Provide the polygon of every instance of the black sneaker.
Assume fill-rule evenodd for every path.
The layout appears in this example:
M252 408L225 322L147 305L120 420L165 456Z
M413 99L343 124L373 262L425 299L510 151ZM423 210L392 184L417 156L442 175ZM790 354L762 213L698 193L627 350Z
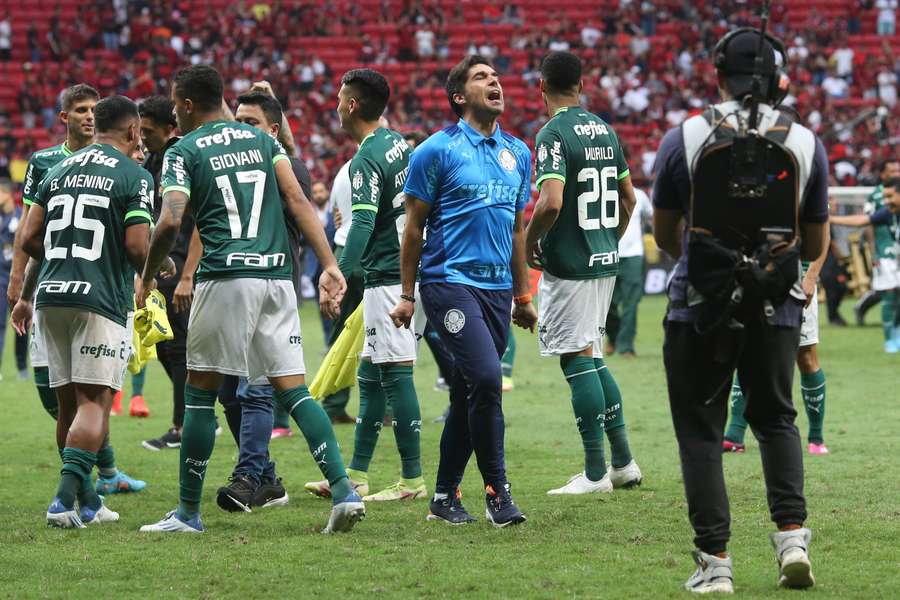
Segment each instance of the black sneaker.
M172 428L159 438L143 441L142 446L147 449L153 451L160 451L167 448L179 448L181 444L181 434L176 428Z
M461 525L476 521L476 518L467 512L461 501L461 493L458 488L455 494L450 495L446 498L439 500L432 499L426 519L430 521L435 520L442 520L453 525Z
M219 488L217 495L217 504L224 510L230 512L251 512L251 503L258 486L252 479L244 475L239 475L230 477L228 485Z
M274 480L264 479L257 488L253 495L251 502L252 507L266 508L267 507L282 506L288 504L289 497L282 483L281 477Z
M505 483L499 492L495 491L491 485L486 487L486 517L495 527L500 528L525 522L527 518L517 507L511 497L510 492L510 483Z

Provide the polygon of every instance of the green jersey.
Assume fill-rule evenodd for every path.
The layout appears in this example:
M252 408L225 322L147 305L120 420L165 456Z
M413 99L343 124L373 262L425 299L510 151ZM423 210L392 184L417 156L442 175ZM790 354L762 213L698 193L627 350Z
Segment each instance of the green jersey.
M124 326L127 312L132 310L131 284L126 280L134 275L125 253L125 231L128 226L152 222L153 180L149 173L111 145L95 143L69 156L47 172L38 187L32 202L44 208L44 260L40 271L36 303L37 308L56 306L74 307L96 313Z
M897 258L897 248L894 237L890 226L886 225L877 225L873 227L874 237L875 259ZM865 213L871 215L883 206L883 184L879 184L869 196L865 205Z
M40 183L43 179L47 172L65 158L72 154L64 141L64 143L37 151L33 154L29 161L26 171L23 192L23 203L27 206L32 205Z
M408 170L410 148L402 135L395 131L380 127L363 140L350 165L349 173L352 192L351 208L352 212L371 211L375 213L374 228L363 253L361 262L364 272L365 288L400 284L400 241L405 223L404 196L403 189Z
M537 173L538 189L547 179L557 179L564 183L562 207L555 223L539 242L544 269L553 276L572 280L591 279L616 275L618 270L619 181L628 176L629 172L617 135L602 119L579 107L561 108L539 132L536 139Z
M219 120L206 123L183 137L165 152L161 178L162 193L180 191L190 196L190 204L203 245L203 255L197 271L197 280L246 278L291 279L292 265L281 197L275 173L275 162L289 159L281 145L262 130L237 122Z

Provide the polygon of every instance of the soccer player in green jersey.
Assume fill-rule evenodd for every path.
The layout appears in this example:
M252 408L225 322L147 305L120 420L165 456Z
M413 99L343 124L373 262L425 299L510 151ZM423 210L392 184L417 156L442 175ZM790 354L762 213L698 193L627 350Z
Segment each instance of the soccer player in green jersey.
M82 527L86 524L118 520L118 514L105 507L95 491L86 485L108 431L109 411L113 393L121 388L130 343L125 324L130 303L126 282L131 266L142 266L147 252L153 195L152 177L129 157L140 142L138 107L129 99L115 95L97 103L95 111L97 138L93 144L69 156L45 174L35 193L22 236L22 247L34 259L43 260L36 299L38 327L44 339L48 358L50 387L56 392L59 407L57 441L62 449L63 467L58 491L46 514L49 525L67 528ZM77 498L81 510L74 510Z
M360 412L356 427L354 453L347 473L363 495L368 491L368 470L383 423L386 401L390 400L394 421L394 432L401 461L401 480L378 493L364 496L365 501L384 501L427 498L427 490L422 474L420 456L421 415L413 379L413 366L426 320L420 309L416 313L409 328L395 328L389 313L402 296L400 281L400 241L405 221L403 185L406 178L411 149L402 135L378 124L390 96L388 81L379 73L369 69L354 69L342 76L337 109L342 127L360 146L350 165L352 223L339 265L347 279L360 263L364 272L363 314L365 339L358 372ZM317 495L329 495L327 482L311 482L305 487Z
M900 333L896 326L900 313L900 271L897 266L898 262L898 250L891 227L884 225L873 226L873 237L874 247L872 288L882 299L882 323L885 341L884 346L886 353L900 353ZM871 215L884 206L885 183L900 177L900 161L888 160L883 163L880 173L881 182L869 197L865 206L865 212ZM864 311L860 311L861 315L858 320L864 318Z
M66 126L67 132L66 140L61 144L35 152L29 161L23 193L24 211L20 222L24 223L40 182L48 171L73 153L94 142L94 110L99 98L98 91L86 84L78 84L62 91L60 119ZM40 262L33 259L29 261L21 245L20 232L25 230L21 226L17 232L12 271L8 295L20 323L32 322L34 292L41 266ZM141 491L147 485L144 481L133 479L117 468L114 451L107 438L99 451L97 464L99 473L96 492L105 495L112 493ZM47 354L40 330L33 322L31 328L31 360L36 388L43 407L52 418L57 419L58 411L56 395L50 387ZM87 479L85 485L92 485Z
M321 307L333 315L346 287L319 220L302 191L281 145L263 130L226 119L222 108L224 83L219 73L207 65L184 68L175 77L172 93L177 121L184 137L166 151L162 172L163 206L136 294L139 306L144 303L154 273L174 244L185 209L190 204L203 247L188 329L185 415L180 452L180 501L177 508L159 522L141 527L141 531L201 533L200 506L204 476L215 442L214 402L224 374L250 378L251 382L267 379L275 389L276 401L288 410L303 432L313 456L332 488L334 504L325 532L348 531L366 514L362 500L350 485L331 424L321 406L313 400L305 384L302 344L282 200L324 268L319 282Z
M548 491L548 495L610 492L615 487L639 485L643 476L628 447L619 388L602 358L601 343L618 267L618 239L626 229L635 201L630 175L618 138L609 125L580 106L582 67L580 59L570 52L550 52L542 62L540 87L550 120L536 135L537 185L541 193L526 233L526 252L530 266L543 270L539 291L538 345L542 356L559 356L561 369L570 386L577 425L585 450L585 470L569 479L565 486ZM607 471L603 448L604 429L610 442L612 468Z

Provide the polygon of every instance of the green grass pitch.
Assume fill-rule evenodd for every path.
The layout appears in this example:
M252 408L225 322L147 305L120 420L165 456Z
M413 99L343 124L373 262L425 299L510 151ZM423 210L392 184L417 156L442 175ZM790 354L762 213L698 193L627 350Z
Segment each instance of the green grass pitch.
M287 507L242 514L226 514L215 505L214 492L225 481L236 458L236 447L226 430L217 442L204 493L204 536L138 534L138 526L161 518L177 501L177 451L148 452L140 440L161 435L171 418L170 385L158 363L151 364L145 395L153 415L148 419L113 418L110 431L121 469L149 483L142 494L109 497L108 504L122 515L119 523L78 531L48 529L43 514L57 486L59 467L51 419L43 412L31 382L17 382L10 337L6 346L0 388L3 425L0 441L0 597L9 598L486 598L652 598L687 597L680 588L693 569L689 554L692 546L661 358L663 299L655 297L641 303L637 360L607 359L621 387L632 449L646 477L642 487L601 497L550 498L544 493L581 469L582 453L567 389L555 360L538 358L535 336L516 329L519 344L514 376L516 389L505 397L507 463L515 498L530 520L521 527L495 531L485 522L479 475L473 459L462 487L468 509L482 518L475 525L457 528L424 521L428 503L369 504L367 517L352 534L327 537L319 534L331 504L304 494L302 484L320 477L301 436L273 441L271 449L292 500ZM806 458L806 489L814 538L810 552L818 585L809 594L821 598L900 598L900 456L899 357L883 354L880 327L823 327L820 355L827 378L826 440L833 454ZM757 445L748 434L748 452L724 457L731 500L736 593L745 598L790 594L776 589L776 567L766 534L774 529L768 518ZM425 479L433 487L441 426L430 421L444 409L446 394L431 391L437 370L425 346L416 374L423 417L422 443ZM392 434L384 430L370 473L373 488L394 482L400 469ZM321 359L322 333L311 302L302 311L308 370L314 373ZM353 427L337 428L346 459L352 449ZM805 434L806 424L797 388L798 425ZM355 391L349 412L356 413Z

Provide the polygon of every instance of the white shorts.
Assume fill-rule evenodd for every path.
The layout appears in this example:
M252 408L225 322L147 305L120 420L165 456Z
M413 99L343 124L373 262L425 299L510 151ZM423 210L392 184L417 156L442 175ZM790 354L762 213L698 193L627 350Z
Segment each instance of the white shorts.
M48 367L48 362L46 346L38 326L38 317L36 311L33 317L32 324L30 347L30 356L32 367Z
M605 326L615 284L615 276L584 280L569 280L557 278L545 272L542 276L539 285L539 310L538 329L539 351L542 356L552 356L580 352L589 347L594 347L596 356L605 330Z
M799 346L804 347L818 344L819 340L818 301L818 294L816 289L809 305L803 309L800 333L800 341Z
M202 281L196 287L188 325L187 346L187 368L193 371L212 372L249 378L251 383L263 383L266 378L305 374L300 323L297 307L297 299L291 281L253 278Z
M126 336L126 328L99 314L72 307L47 307L36 311L36 317L46 351L49 374L49 384L52 389L72 383L104 385L117 391L121 389L125 368L130 350L130 341Z
M883 258L877 260L873 266L872 289L879 291L889 291L894 289L900 287L900 269L898 269L898 262L896 258Z
M402 289L400 284L365 289L363 297L363 318L365 330L365 341L360 357L368 359L374 364L415 361L419 342L424 332L426 319L420 300L415 303L415 309L409 329L395 327L389 313L400 299ZM418 286L416 286L416 296L418 296Z

